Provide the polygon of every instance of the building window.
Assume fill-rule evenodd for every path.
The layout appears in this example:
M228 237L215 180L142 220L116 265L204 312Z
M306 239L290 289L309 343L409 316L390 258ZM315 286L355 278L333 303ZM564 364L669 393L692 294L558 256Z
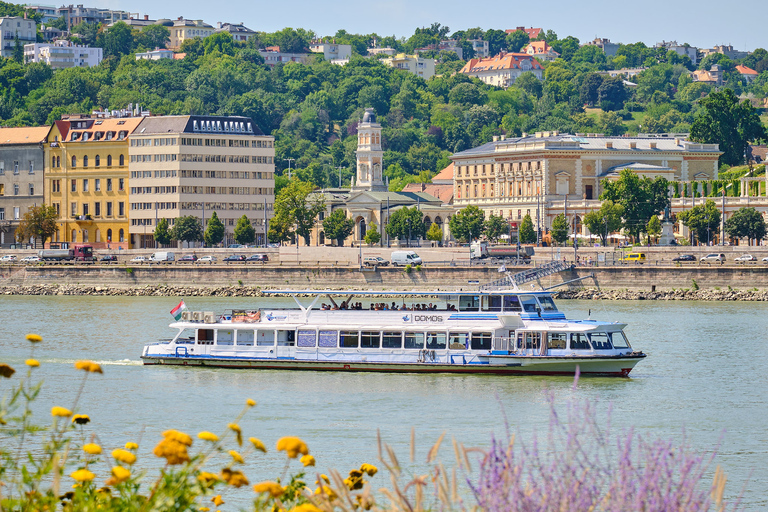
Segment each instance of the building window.
M14 161L14 174L18 175L19 173L19 163L18 161Z
M118 204L118 215L119 217L123 217L125 214L125 203L121 201ZM121 242L122 240L122 229L121 231Z
M107 178L106 183L106 190L109 192L113 191L112 190L112 180L111 178Z
M77 203L75 202L71 202L71 216L73 217L77 216Z
M30 183L29 186L29 194L30 196L34 196L34 184Z
M124 236L124 229L121 228L119 231L119 240L120 242L124 242L125 241ZM121 202L120 204L122 204Z
M14 207L14 220L19 220L20 218L20 207Z
M75 168L76 166L77 168L77 160L76 156L72 156L71 161L71 167Z
M99 202L95 202L94 205L94 214L96 217L100 217L101 215L101 203Z
M82 208L83 215L86 216L90 214L89 205L88 203L83 203Z
M19 186L18 184L14 184L14 194L15 196L19 195Z
M4 208L0 208L0 220L5 220L5 210Z
M83 179L83 183L82 190L84 192L88 192L89 190L89 180L87 179Z
M108 217L112 217L113 211L113 204L111 201L106 203L106 216ZM111 238L111 233L110 236Z
M34 165L33 160L29 160L29 174L34 174Z
M124 189L124 178L119 178L118 183L118 191L123 191Z
M109 155L107 157L107 166L111 167L112 165L112 157L113 156Z
M101 188L100 179L94 179L94 188L95 192L100 192L101 190Z
M99 167L100 165L100 155L96 155L95 158L95 167Z
M122 153L119 157L119 166L124 166L124 156Z
M87 155L83 157L83 167L88 167L88 157Z

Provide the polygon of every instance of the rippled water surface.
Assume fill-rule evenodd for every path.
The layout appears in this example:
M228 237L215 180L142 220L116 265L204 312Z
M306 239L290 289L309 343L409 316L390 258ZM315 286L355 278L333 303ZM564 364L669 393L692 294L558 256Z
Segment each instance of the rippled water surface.
M116 297L0 297L2 361L19 367L30 353L24 334L35 331L45 338L35 355L42 363L39 373L46 380L37 420L47 422L50 405L71 406L82 376L71 367L74 360L88 358L104 364L105 374L91 376L78 410L90 415L101 442L111 448L129 441L141 441L141 461L148 466L155 464L149 453L163 429L174 428L193 433L206 429L219 433L240 410L246 398L253 397L259 404L240 422L246 436L260 437L271 447L280 435L295 434L308 441L320 469L336 468L345 471L364 462L376 463L376 431L407 460L411 428L416 429L417 460L423 461L427 450L443 431L469 446L487 446L492 433L504 435L503 409L513 430L525 436L546 426L550 414L545 391L551 389L558 405L575 398L591 400L604 412L611 405L613 426L632 427L649 436L686 440L695 450L710 451L719 445L717 460L728 475L727 494L731 500L742 493L747 510L768 509L768 341L768 306L759 303L653 302L604 302L560 301L568 316L625 321L632 345L650 355L634 369L631 379L583 378L575 391L570 378L322 373L141 366L139 356L144 343L170 336L168 311L178 302L173 298ZM274 477L282 472L283 460L272 453L249 461L245 471L253 481ZM199 298L186 300L191 310L219 310L255 307L254 299ZM453 461L448 443L443 452L445 462Z

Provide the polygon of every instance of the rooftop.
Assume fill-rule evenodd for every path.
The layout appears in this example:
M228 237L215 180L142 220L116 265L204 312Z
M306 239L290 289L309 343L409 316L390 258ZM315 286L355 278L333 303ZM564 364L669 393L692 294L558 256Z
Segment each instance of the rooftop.
M231 116L199 116L183 115L181 116L166 116L146 117L135 131L136 135L171 133L194 133L219 134L223 133L235 135L264 135L249 117Z
M0 128L0 145L13 144L39 143L45 140L51 126L43 126L41 127L16 127L8 128L6 127Z

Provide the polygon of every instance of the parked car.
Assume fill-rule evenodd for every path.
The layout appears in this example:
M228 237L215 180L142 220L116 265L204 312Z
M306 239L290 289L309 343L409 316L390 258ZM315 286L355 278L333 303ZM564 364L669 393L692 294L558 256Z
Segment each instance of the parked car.
M227 247L230 248L236 249L239 248L244 248L248 247L246 245L238 244L231 244Z
M248 262L268 262L269 260L268 256L265 254L253 254L248 257L245 261Z
M761 261L764 263L768 263L768 257L763 257Z
M710 253L705 256L701 257L700 260L702 262L718 262L723 263L726 259L724 254L720 253Z
M42 260L36 255L31 255L25 257L21 259L21 263L34 263L39 262Z
M15 262L17 261L17 257L14 255L4 255L1 259L0 257L0 262L11 263L11 262Z
M197 261L197 263L212 263L217 261L217 259L215 256L207 255L206 256L200 257Z
M680 255L672 259L673 262L695 262L697 258L693 255L689 254L684 254L686 255Z
M149 262L149 260L143 256L136 256L130 260L130 263L137 263L142 264L140 263L145 263Z
M734 259L735 262L740 263L750 262L757 261L757 258L753 256L750 254L742 254L744 255L738 257Z
M628 253L624 259L624 262L633 262L636 264L643 264L646 260L646 255L643 253Z
M390 262L379 256L370 256L363 259L363 265L369 267L374 266L372 267L381 266L388 266Z
M194 262L198 260L197 256L193 254L191 255L185 255L179 258L177 261L182 262Z
M118 259L116 255L104 255L100 260L100 262L109 264L110 263L114 262L118 262Z
M223 261L228 262L241 262L246 260L246 257L243 255L231 255L223 259Z

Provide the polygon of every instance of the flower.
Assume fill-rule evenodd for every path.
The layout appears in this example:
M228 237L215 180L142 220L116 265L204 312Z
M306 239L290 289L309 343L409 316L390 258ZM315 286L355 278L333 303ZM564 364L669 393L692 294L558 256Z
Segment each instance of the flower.
M209 512L210 510L210 508L208 507L203 507L205 506L198 508L199 512Z
M193 442L192 438L188 435L182 432L175 430L167 430L162 433L163 437L180 443L186 446L191 446Z
M301 457L300 462L306 467L311 466L315 466L315 458L311 455L305 455Z
M25 364L31 368L39 367L40 365L39 361L35 359L27 359L25 362Z
M253 445L255 449L261 451L266 454L267 450L263 442L257 438L251 437L250 436L249 440Z
M321 509L310 503L305 503L292 508L290 512L321 512Z
M365 463L361 465L360 469L363 473L367 473L369 476L373 476L378 472L378 468L377 467L370 464Z
M91 481L95 478L95 474L90 471L86 469L79 469L70 475L73 479L79 482L87 482Z
M98 455L102 453L102 448L97 444L93 443L84 444L82 448L85 453L92 455Z
M242 464L244 464L244 460L242 456L236 451L235 450L231 450L228 452L234 460L236 462Z
M125 445L125 449L130 450L137 450L138 448L138 444L131 442L127 442Z
M327 483L330 483L329 477L328 476L324 474L320 474L319 476L320 478L314 482L319 485L321 484L321 479Z
M343 482L347 486L349 490L356 490L361 489L366 482L362 477L364 473L360 470L350 470L348 478L344 479Z
M172 465L177 464L181 464L190 460L187 449L192 443L192 438L186 434L175 430L168 430L163 433L164 439L154 448L153 453L158 457L166 459L167 463Z
M0 363L0 376L2 376L6 378L11 378L11 376L16 372L13 368L6 364L2 363Z
M112 477L107 481L107 485L115 485L123 482L129 479L132 473L127 469L121 466L116 466L112 468Z
M215 434L207 431L203 431L203 432L198 433L198 438L205 441L215 442L219 440L219 437Z
M90 419L88 415L82 414L77 414L72 416L72 422L77 424L82 425L86 424L90 422Z
M249 481L241 471L236 470L232 470L228 468L222 469L221 477L227 484L238 488L245 485L248 485Z
M40 335L34 334L27 334L26 337L27 340L32 343L37 343L42 341L42 337Z
M112 457L119 462L130 465L136 462L136 455L129 451L121 449L117 449L112 451Z
M289 437L280 438L275 446L278 451L286 451L287 456L290 458L295 458L300 454L305 455L310 454L306 443L297 437Z
M228 423L228 428L235 432L236 436L236 439L239 446L242 446L243 443L242 438L242 433L241 429L239 425L235 423Z
M63 407L56 406L51 409L51 415L54 417L68 417L72 416L72 412L69 410Z
M206 472L202 472L197 476L197 480L206 485L210 485L214 483L220 479L218 475L212 473Z
M217 507L225 503L226 502L222 499L220 494L212 498L211 500Z
M253 490L257 493L268 493L274 497L279 497L283 494L284 490L282 486L275 482L271 481L267 481L254 485Z
M256 403L252 398L251 400L250 398L246 400L246 404L248 407L252 407L256 405Z
M314 494L319 495L323 495L327 496L330 501L336 500L337 496L331 487L324 485L322 485L315 490Z
M86 360L80 360L75 363L75 368L78 370L82 370L91 373L97 373L104 374L100 365L94 362Z

